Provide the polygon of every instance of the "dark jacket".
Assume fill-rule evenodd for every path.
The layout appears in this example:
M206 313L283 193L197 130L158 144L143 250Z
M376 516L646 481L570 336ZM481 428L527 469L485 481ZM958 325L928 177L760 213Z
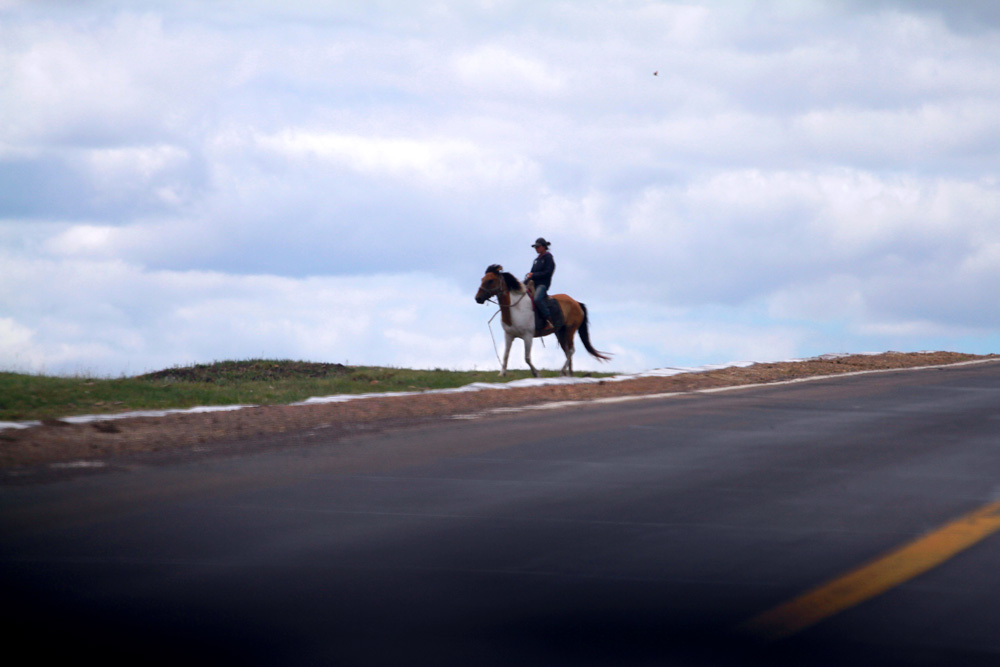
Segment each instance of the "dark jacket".
M546 252L536 257L532 265L531 272L533 281L536 286L545 285L547 289L551 285L551 281L555 270L555 262L553 257L550 252Z

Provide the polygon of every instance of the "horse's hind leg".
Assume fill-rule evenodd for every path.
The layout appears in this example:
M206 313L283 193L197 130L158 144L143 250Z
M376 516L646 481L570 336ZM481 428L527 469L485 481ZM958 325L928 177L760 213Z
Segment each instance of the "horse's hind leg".
M575 350L573 343L573 338L575 334L575 330L570 330L567 326L557 332L557 337L566 357L566 360L561 370L561 374L565 376L573 376L572 359Z

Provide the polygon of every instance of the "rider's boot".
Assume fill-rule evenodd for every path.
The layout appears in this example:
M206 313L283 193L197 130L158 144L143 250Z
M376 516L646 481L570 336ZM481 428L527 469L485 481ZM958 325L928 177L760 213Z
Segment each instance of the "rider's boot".
M540 337L551 329L551 322L549 321L548 314L543 312L540 312L538 317L536 317L536 324L535 337Z

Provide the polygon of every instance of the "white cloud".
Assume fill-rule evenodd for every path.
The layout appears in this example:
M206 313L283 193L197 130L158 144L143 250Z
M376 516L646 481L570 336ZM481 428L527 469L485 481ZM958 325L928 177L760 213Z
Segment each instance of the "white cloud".
M178 364L228 359L266 357L362 364L454 368L493 368L494 356L486 321L493 312L474 303L471 289L468 294L430 275L370 276L363 282L342 278L291 279L272 276L231 276L220 273L151 271L113 261L28 261L5 257L3 298L17 316L0 319L0 339L4 353L0 364L25 370L64 372L138 373ZM30 293L32 298L18 300L11 295Z
M922 162L933 160L953 160L962 156L976 158L984 145L996 145L1000 138L1000 131L993 119L997 106L997 99L988 103L973 99L942 105L927 105L911 109L829 109L812 111L795 120L795 139L815 154L844 163L881 164L900 164L905 161Z
M703 310L685 310L673 317L643 321L643 311L624 312L619 310L619 318L602 318L602 336L615 342L605 348L615 353L614 365L621 364L628 368L645 369L668 366L684 367L715 363L750 361L775 361L799 357L810 332L806 327L781 324L763 324L741 317L738 313L707 309Z
M523 95L542 96L546 97L559 95L565 87L565 76L543 61L498 45L484 45L456 57L454 66L464 84L492 96Z
M9 42L5 49L4 84L0 98L8 110L8 135L22 141L85 143L98 136L104 141L141 136L161 137L168 132L185 132L187 124L203 111L197 107L220 83L220 66L226 68L229 56L216 51L215 41L195 27L177 32L165 27L162 15L123 12L110 19L74 20L71 13L60 21L57 12L45 21L11 21L5 29Z
M311 160L327 161L372 177L401 178L439 187L454 189L482 187L491 188L523 182L535 174L529 161L515 155L506 156L491 154L490 150L465 139L388 137L355 135L326 131L313 131L289 128L275 134L255 136L254 143L258 147L307 164Z
M113 255L115 249L112 245L112 239L116 232L115 227L88 225L74 225L56 236L52 237L45 242L45 247L48 252L57 255L76 255L104 257Z
M102 180L104 186L119 185L125 179L135 178L147 181L164 170L182 166L190 158L187 151L175 146L162 144L154 146L106 148L87 151L83 157L96 177Z
M658 282L666 289L684 283L688 296L672 290L665 292L670 298L717 299L729 302L764 296L779 285L803 283L847 272L872 280L889 268L899 268L893 257L900 258L909 271L954 271L986 241L995 241L1000 233L992 223L1000 213L1000 192L993 181L970 182L891 176L845 170L788 172L741 171L719 173L706 180L668 188L651 188L644 191L617 221L618 237L607 235L633 262L624 278L656 291ZM593 250L595 262L601 249Z
M11 318L0 318L0 367L7 370L25 371L36 368L45 361L44 355L34 348L33 343L34 331L20 324Z
M351 358L420 365L489 364L491 344L469 294L486 264L500 262L519 275L529 269L531 239L550 237L559 267L554 287L585 300L607 316L626 300L605 345L627 364L669 364L673 354L701 363L834 345L841 350L990 341L1000 323L990 305L1000 284L1000 173L997 13L978 3L825 2L736 5L726 2L434 3L244 3L238 16L203 2L145 0L137 3L23 3L0 7L0 307L26 358L53 366L141 370L194 358L286 350L311 357L345 345ZM414 276L449 297L430 301L404 293ZM355 318L330 320L347 298ZM440 325L458 321L457 334Z

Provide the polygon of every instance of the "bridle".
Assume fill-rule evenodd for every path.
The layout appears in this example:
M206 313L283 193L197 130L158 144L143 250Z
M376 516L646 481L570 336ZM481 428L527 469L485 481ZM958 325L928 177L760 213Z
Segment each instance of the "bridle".
M508 295L508 301L510 291L505 281L499 273L494 273L499 286L486 292L488 302L496 296L498 301L492 302L499 306L500 309L507 308L509 309L519 304L527 294L527 288L514 303L502 304L499 300L499 296L504 294Z

